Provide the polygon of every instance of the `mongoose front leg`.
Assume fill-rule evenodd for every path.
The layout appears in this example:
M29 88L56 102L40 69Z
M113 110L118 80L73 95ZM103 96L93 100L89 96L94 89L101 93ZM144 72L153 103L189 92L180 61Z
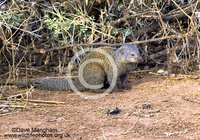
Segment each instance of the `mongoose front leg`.
M125 92L121 89L119 89L117 85L117 80L116 82L111 92L111 93L116 92ZM112 79L113 81L113 76L112 75L108 75L108 81L111 86Z
M127 74L122 75L120 76L121 84L122 89L131 89L131 87L127 86Z
M126 88L127 84L127 74L123 74L125 75L121 75L120 78L121 82L121 86L122 88Z

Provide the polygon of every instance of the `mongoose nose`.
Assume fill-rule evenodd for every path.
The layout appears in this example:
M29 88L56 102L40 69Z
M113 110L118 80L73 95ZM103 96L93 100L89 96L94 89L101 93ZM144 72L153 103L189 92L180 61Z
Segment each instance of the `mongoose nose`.
M142 57L138 57L137 60L138 58L138 62L143 62L143 61Z

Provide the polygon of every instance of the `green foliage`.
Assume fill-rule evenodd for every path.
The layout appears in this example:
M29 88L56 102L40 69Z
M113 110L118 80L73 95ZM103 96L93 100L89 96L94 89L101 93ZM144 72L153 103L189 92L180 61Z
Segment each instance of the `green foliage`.
M85 37L89 37L91 34L91 32L89 28L92 28L90 25L88 26L86 22L85 21L81 21L79 17L79 13L73 14L66 14L65 12L57 11L57 13L54 12L53 14L53 18L48 15L45 15L45 17L44 24L45 22L49 30L52 30L53 34L52 38L54 38L54 39L60 36L62 36L62 38L67 38L66 36L72 36L78 37L83 34L85 34ZM94 17L88 17L89 22L93 22L94 21ZM71 9L71 7L68 3L67 8L67 9ZM65 42L65 43L61 41L61 44L65 44L68 42Z
M120 9L124 8L124 5L123 4L119 4L118 8Z
M131 33L132 32L128 29L124 29L123 32L125 35L125 36L129 36Z
M23 24L24 19L23 18L24 14L22 13L17 13L19 12L12 10L14 11L10 10L12 11L8 11L2 12L0 10L0 20L4 22L9 24L11 27L16 26L17 27L21 25L22 22Z
M119 33L119 31L117 30L113 30L113 34L115 35Z
M59 18L55 17L52 19L48 17L50 16L46 15L45 16L46 19L43 21L48 25L48 29L55 31L54 32L53 37L58 37L58 35L62 34L59 22L58 21L57 23L58 19Z

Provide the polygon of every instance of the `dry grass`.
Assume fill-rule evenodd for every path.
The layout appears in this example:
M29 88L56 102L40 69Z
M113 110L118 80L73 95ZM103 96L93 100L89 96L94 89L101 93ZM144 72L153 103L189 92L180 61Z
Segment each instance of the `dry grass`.
M194 0L183 1L181 0L163 1L159 0L145 1L146 0L130 1L124 0L120 2L99 0L93 1L51 1L5 1L0 4L1 11L0 15L1 23L0 27L1 63L2 67L7 67L8 75L15 80L16 75L20 73L20 68L32 68L37 66L41 69L45 66L49 66L53 65L59 67L59 74L63 73L62 68L66 66L71 56L84 47L97 47L105 45L112 45L116 43L125 43L140 44L140 49L146 61L146 65L154 66L159 65L169 66L167 71L171 72L173 66L181 68L185 74L191 71L191 65L195 62L198 66L199 56L199 51L198 44L200 43L199 36L199 6L198 1ZM0 73L6 73L4 71ZM123 44L118 44L118 46Z

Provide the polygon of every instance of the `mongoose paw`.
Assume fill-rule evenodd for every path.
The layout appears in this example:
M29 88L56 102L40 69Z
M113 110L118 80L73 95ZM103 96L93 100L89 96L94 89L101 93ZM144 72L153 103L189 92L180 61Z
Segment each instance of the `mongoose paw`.
M111 94L115 92L120 93L120 92L124 92L124 90L123 89L115 88L111 91L110 92ZM92 92L97 93L102 93L106 91L108 89L94 89L96 90L92 90Z
M96 90L92 90L92 92L97 93L101 93L105 92L106 89L94 89Z
M124 90L123 89L115 88L111 91L111 93L115 92L120 93L120 92L124 92Z
M130 86L122 86L122 89L131 90L133 88Z

